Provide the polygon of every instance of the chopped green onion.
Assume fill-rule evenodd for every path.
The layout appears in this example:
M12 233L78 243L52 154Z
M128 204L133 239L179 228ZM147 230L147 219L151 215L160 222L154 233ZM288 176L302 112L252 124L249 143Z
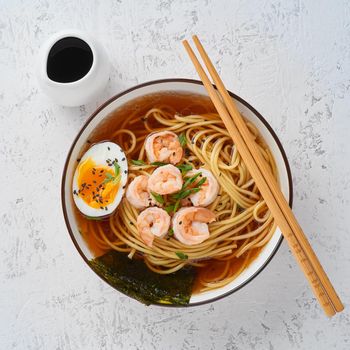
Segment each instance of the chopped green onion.
M182 188L184 189L193 183L194 183L194 182L202 173L200 172L191 177L186 179L185 183L184 183Z
M168 214L177 213L175 212L179 209L181 202L180 204L180 199L176 200L175 204L171 204L167 206L164 208L167 212Z
M167 239L168 240L174 235L174 231L173 228L170 228L168 232Z
M113 181L114 177L114 176L109 173L106 173L106 177L104 181L101 183L105 184L110 182Z
M185 147L187 143L186 137L184 133L181 133L178 137L181 147Z
M187 260L188 258L188 256L182 252L178 251L174 253L182 260Z
M119 183L121 179L121 175L120 174L113 179L114 184L115 184Z
M178 209L180 205L180 200L177 200L174 206L173 212L174 212L175 214Z
M114 174L115 179L120 173L120 167L118 163L116 161L114 164L115 176Z
M179 192L174 194L173 196L172 194L172 198L176 200L180 200L183 199L188 196L192 193L191 190L192 189L186 189L188 190L183 190Z
M208 178L204 177L195 185L198 187L202 186L206 181L207 179Z
M153 162L149 165L156 166L163 166L168 164L169 163L159 162Z
M180 200L185 198L190 195L190 194L199 192L200 190L199 186L194 188L186 189L182 190L177 193L173 194L172 197L175 200Z
M177 165L177 167L181 172L183 175L187 173L189 171L193 169L193 167L189 164L180 164L182 165Z
M167 213L170 214L173 212L174 212L174 205L172 204L170 205L169 205L164 208Z
M105 174L105 178L103 182L101 183L105 184L111 182L112 180L114 184L116 184L120 181L121 177L120 172L120 167L115 161L114 165L115 175L108 173Z
M196 193L200 191L200 189L201 188L198 187L190 189L192 193Z
M164 200L163 196L154 192L151 192L151 194L156 201L161 204L164 204Z
M132 164L140 166L145 165L147 164L142 160L131 160Z

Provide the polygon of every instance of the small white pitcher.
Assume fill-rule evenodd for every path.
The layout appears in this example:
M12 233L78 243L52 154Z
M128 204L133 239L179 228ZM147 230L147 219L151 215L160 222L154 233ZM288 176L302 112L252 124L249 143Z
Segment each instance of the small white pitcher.
M94 39L89 35L81 31L72 29L73 30L64 30L57 33L48 39L40 49L38 62L36 71L40 87L49 97L59 105L68 106L78 106L93 101L104 88L109 78L110 70L110 64L106 53L103 47ZM47 71L47 67L50 50L58 41L68 37L73 37L83 40L90 48L92 52L92 64L90 70L80 79L72 82L64 83L55 81L49 78Z

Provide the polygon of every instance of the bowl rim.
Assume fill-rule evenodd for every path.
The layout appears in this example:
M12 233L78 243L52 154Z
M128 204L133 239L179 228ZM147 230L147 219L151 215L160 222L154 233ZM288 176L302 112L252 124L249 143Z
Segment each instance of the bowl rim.
M108 105L119 98L135 90L151 85L155 85L165 83L188 83L192 84L203 85L201 81L193 79L183 78L168 78L149 81L136 85L119 93L114 95L98 107L84 123L72 143L67 154L63 170L61 184L61 202L65 223L72 242L80 255L85 262L94 273L111 287L121 293L129 297L130 297L113 286L102 276L93 270L90 265L88 259L82 251L74 236L73 231L69 222L65 198L65 187L67 170L71 155L75 146L84 130L97 115L99 113ZM240 102L252 112L265 126L273 138L282 156L287 173L289 188L289 205L292 209L293 199L293 184L291 171L287 156L281 143L277 135L271 126L261 114L244 99L228 90L229 95ZM152 305L170 308L179 308L199 306L214 302L222 299L236 292L245 286L257 277L266 267L271 261L279 249L283 240L283 233L281 236L275 247L269 256L255 273L246 280L236 287L219 296L198 302L192 303L185 305L159 304L152 304Z

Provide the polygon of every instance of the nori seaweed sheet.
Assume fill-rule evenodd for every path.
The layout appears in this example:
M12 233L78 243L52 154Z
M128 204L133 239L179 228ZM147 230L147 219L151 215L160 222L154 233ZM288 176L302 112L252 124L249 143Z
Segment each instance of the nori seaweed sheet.
M154 304L161 304L184 305L188 304L192 293L192 289L196 273L195 268L191 266L185 267L176 272L165 275L158 274L150 270L142 260L138 259L129 259L125 253L115 251L111 251L90 261L89 263L93 270L107 281L118 290L135 299L147 305Z

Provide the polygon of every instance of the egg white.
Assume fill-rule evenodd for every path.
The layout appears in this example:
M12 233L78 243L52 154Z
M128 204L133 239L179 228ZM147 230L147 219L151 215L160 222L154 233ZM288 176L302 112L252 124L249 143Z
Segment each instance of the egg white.
M124 194L128 176L128 165L126 155L119 145L113 142L105 141L92 145L86 153L82 157L75 171L73 179L72 187L74 202L81 213L86 216L94 218L100 218L112 214L118 206ZM118 191L113 202L107 205L107 210L99 208L91 208L79 195L74 194L74 190L78 193L79 188L78 183L78 169L81 163L85 161L87 158L91 158L96 166L104 166L114 171L114 165L108 166L106 160L108 159L112 160L117 159L119 164L121 177L120 184Z

